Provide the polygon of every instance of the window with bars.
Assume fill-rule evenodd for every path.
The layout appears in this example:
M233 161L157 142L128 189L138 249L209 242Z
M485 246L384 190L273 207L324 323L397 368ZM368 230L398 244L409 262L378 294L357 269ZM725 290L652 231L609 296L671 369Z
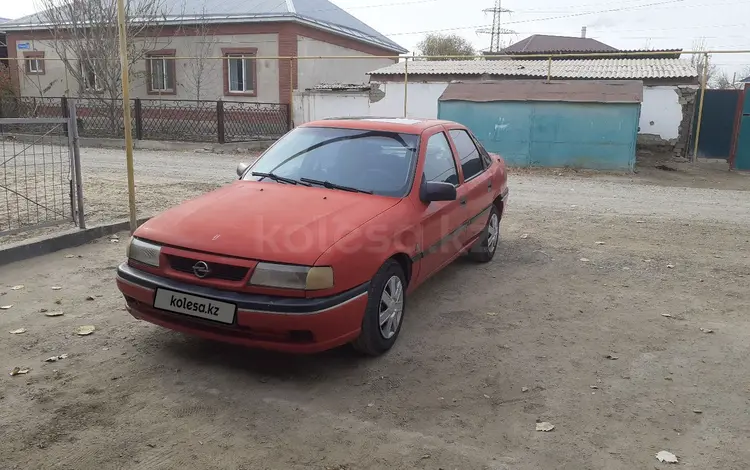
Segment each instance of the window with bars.
M226 94L235 94L250 95L254 96L257 92L256 73L255 63L256 49L247 49L245 50L224 50L224 57L226 57L224 70L225 78L225 88Z
M148 92L155 94L173 94L176 90L175 67L175 51L160 51L149 54L147 58L148 84Z

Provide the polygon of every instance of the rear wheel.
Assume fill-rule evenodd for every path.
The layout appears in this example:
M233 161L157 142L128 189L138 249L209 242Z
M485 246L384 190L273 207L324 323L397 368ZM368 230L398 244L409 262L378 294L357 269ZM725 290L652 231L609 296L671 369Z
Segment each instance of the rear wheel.
M486 225L482 233L470 250L469 253L470 258L478 262L486 263L492 260L496 251L500 236L500 216L497 208L493 205Z
M354 348L361 353L372 356L381 355L390 349L395 343L400 331L406 302L405 293L406 280L400 264L394 260L388 260L377 272L371 283L368 301L363 319L360 335L353 343Z

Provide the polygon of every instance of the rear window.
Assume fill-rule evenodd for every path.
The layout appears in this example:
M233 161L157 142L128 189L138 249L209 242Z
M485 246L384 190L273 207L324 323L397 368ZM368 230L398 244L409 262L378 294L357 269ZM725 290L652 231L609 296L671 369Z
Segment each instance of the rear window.
M242 179L270 181L266 178L252 176L252 172L269 173L299 181L303 178L329 182L336 185L345 186L383 196L403 197L408 193L412 183L419 137L416 135L377 131L319 127L298 127L282 138L260 157Z

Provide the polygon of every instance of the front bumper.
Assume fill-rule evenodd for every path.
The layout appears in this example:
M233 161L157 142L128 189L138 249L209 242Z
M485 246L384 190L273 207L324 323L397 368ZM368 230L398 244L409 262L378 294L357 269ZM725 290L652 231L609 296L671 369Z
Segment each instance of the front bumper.
M368 297L369 283L334 296L319 298L302 298L280 297L225 291L207 287L193 285L143 272L124 263L118 267L116 282L126 301L128 311L135 317L173 330L206 338L251 347L288 352L305 353L319 352L350 342L359 335ZM225 324L154 308L154 298L158 287L215 300L237 304L237 311L233 324Z

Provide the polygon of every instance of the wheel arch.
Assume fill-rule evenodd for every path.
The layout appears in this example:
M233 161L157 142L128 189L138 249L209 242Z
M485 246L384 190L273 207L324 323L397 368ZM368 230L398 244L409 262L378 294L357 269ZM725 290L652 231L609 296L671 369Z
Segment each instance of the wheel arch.
M410 256L402 252L400 252L393 255L389 258L395 260L401 267L404 273L405 278L407 286L409 285L412 277L413 269L413 262Z
M502 219L505 206L505 202L502 195L499 195L493 202L493 204L497 210L499 214L500 219Z

